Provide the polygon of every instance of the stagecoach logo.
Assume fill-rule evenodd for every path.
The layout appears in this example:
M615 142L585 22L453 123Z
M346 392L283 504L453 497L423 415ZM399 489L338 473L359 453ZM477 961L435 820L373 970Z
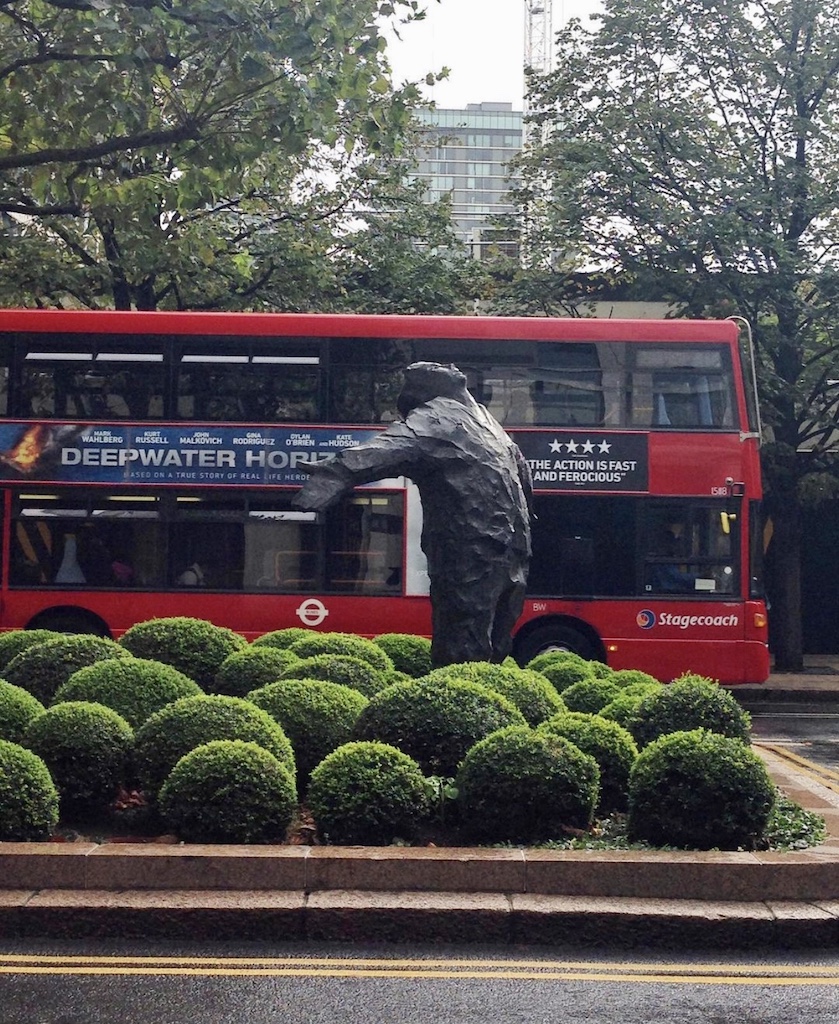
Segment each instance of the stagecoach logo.
M514 438L523 452L532 472L534 488L538 490L633 491L648 491L648 439L646 434L613 432L608 433L559 431L512 431Z
M306 599L296 610L296 614L305 626L319 626L325 619L329 613L323 603L316 599Z
M737 613L719 614L689 614L661 613L657 616L652 610L644 609L638 612L636 616L636 624L643 629L651 629L654 625L675 627L684 630L694 627L737 627L739 623L739 617Z

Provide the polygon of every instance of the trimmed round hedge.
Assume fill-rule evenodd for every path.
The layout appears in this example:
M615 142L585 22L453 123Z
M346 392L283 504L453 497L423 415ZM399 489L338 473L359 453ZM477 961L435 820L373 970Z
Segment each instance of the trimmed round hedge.
M751 719L732 694L717 683L704 677L685 676L644 697L628 725L639 747L644 747L659 737L670 733L702 728L749 743Z
M480 684L464 680L426 677L414 682L393 684L374 696L357 720L354 732L355 739L382 742L398 748L416 760L428 775L453 776L466 753L475 742L492 732L507 725L526 724L523 715L508 699Z
M369 700L355 689L325 680L313 679L288 679L273 682L248 694L247 699L264 710L280 724L292 744L296 759L298 786L301 793L305 793L312 770L327 755L350 740L355 723Z
M479 841L525 843L562 838L566 829L585 829L590 826L598 795L600 772L595 759L561 736L522 726L513 726L492 733L470 748L456 776L457 803L464 830Z
M651 687L659 687L663 685L660 680L648 673L635 669L622 669L614 672L611 678L623 688L640 684L646 684Z
M360 741L343 745L331 753L313 770L306 799L321 839L331 844L344 845L390 845L396 838L411 838L429 813L429 793L427 784L419 765L404 752L384 743Z
M252 645L229 655L221 664L216 674L211 692L232 696L243 697L251 691L279 679L283 671L299 661L296 655L287 650L267 645L259 647Z
M119 643L135 657L158 661L171 665L196 682L204 690L211 689L218 669L230 654L247 646L247 642L240 634L202 619L178 616L149 620L136 624L123 634Z
M62 813L85 816L103 811L112 800L118 788L128 781L134 738L134 733L127 721L110 708L94 702L72 701L47 708L30 722L26 735L26 745L45 762L59 792Z
M505 696L519 709L529 725L534 726L567 709L565 702L545 676L533 670L520 668L514 664L493 664L486 662L467 662L443 667L433 670L428 678L458 678L477 682Z
M297 810L297 793L291 773L275 756L256 743L237 740L215 740L197 747L179 759L163 784L159 796L159 807L162 818L181 840L187 842L204 843L282 843Z
M138 777L148 799L156 799L161 786L177 761L192 749L216 739L240 740L255 742L270 752L295 776L295 759L291 744L281 727L266 711L243 699L221 695L201 695L181 699L164 707L149 718L137 731L135 742L135 761Z
M58 689L76 671L95 662L129 657L128 652L115 641L92 635L68 635L64 634L28 647L15 656L6 666L4 675L8 682L26 689L44 704L48 704Z
M569 712L554 716L539 727L539 731L562 736L574 743L579 749L595 758L600 770L600 789L597 809L601 814L627 810L629 773L638 755L638 749L630 733L616 722L607 720L596 714Z
M537 655L528 662L525 667L532 670L542 672L544 667L548 665L557 664L568 663L590 667L591 663L575 652L563 650L549 650Z
M562 693L571 686L578 682L595 678L590 667L591 663L582 659L563 658L545 661L538 669L533 669L532 663L526 667L538 671L548 679L558 692Z
M116 711L135 729L141 725L153 714L166 705L183 697L197 695L202 692L197 684L172 666L160 662L131 657L98 662L80 669L58 688L52 704L69 701L84 701L100 703Z
M431 642L429 638L412 634L396 633L383 633L373 638L373 642L383 649L390 658L397 672L403 673L413 678L418 678L427 674L432 671L431 648Z
M321 654L348 655L367 662L380 672L389 673L394 670L394 664L385 651L370 639L347 633L335 632L315 633L303 637L291 644L290 649L302 659L307 659Z
M631 839L645 841L657 846L668 845L685 848L735 850L741 848L751 849L766 827L774 803L775 788L760 758L741 740L698 729L664 735L642 750L630 774L628 831Z
M376 668L368 661L351 655L329 654L324 653L299 659L281 673L280 678L287 679L320 679L350 687L369 697L385 688L391 681L392 670L383 670Z
M590 668L591 674L597 678L611 678L615 670L614 670L604 662L594 660L588 662Z
M0 842L28 842L48 839L58 823L59 795L45 762L32 751L10 741L0 739Z
M639 707L647 693L630 693L625 689L620 692L618 696L597 713L601 717L610 721L614 721L632 734L630 725Z
M44 710L44 705L25 689L9 683L4 679L0 679L0 739L19 744L23 742L28 725L35 716Z
M251 646L256 647L268 646L280 649L288 649L292 643L298 640L315 634L315 631L304 627L286 627L261 635L252 641Z
M611 678L592 677L580 680L563 690L561 696L570 711L592 714L597 713L620 694L620 686Z
M62 634L56 631L45 629L17 629L0 634L0 673L7 664L19 653L29 647L48 639L53 639L67 634Z

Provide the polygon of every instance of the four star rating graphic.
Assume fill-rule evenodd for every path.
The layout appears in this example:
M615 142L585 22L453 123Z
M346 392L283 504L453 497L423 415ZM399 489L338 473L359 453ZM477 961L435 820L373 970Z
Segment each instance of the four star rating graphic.
M563 443L555 438L549 445L551 452L556 453L560 453L564 450L570 453L592 454L595 450L601 453L607 453L611 450L612 444L604 440L596 444L587 438L584 442L580 443L573 439Z

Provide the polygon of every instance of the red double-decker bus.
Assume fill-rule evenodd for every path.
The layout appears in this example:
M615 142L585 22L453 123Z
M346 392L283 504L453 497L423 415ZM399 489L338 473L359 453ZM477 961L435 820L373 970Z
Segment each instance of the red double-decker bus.
M536 514L528 598L513 641L520 663L551 647L569 648L618 668L637 667L665 680L690 670L730 683L761 682L768 674L766 611L761 582L759 435L749 357L735 322L455 317L6 310L0 313L0 476L2 480L2 567L0 571L0 628L41 627L119 635L136 621L175 614L202 617L252 637L290 624L370 635L388 631L430 633L428 581L420 545L421 508L414 485L401 478L366 486L323 515L296 510L290 501L306 477L299 465L366 440L394 418L404 367L419 360L455 363L467 376L470 390L514 436L533 469Z

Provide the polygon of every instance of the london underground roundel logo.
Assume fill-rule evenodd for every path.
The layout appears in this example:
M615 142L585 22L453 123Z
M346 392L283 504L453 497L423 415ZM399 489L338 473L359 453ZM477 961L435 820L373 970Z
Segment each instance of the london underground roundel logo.
M296 610L296 614L304 626L316 626L321 624L329 614L328 611L322 602L313 598L303 601Z
M656 624L656 616L654 612L648 609L645 609L638 612L636 618L637 625L643 629L650 629Z

